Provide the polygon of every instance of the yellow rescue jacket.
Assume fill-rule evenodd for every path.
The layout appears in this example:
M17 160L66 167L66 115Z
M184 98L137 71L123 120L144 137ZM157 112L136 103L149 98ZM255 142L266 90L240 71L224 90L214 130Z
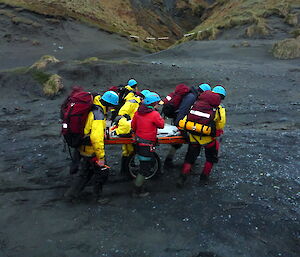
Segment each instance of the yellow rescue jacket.
M216 130L220 130L224 128L226 124L226 112L225 108L220 105L219 105L214 119L216 126ZM202 145L205 145L211 143L214 139L215 141L215 137L204 135L202 135L200 136L189 133L189 139L191 143L195 143L196 142ZM188 119L187 118L187 116L185 116L184 120Z
M125 98L126 102L125 103L121 108L118 113L118 116L124 116L124 115L128 116L128 119L130 116L130 120L132 119L134 115L138 108L141 101L141 98L137 96L132 92L130 92ZM117 135L125 134L129 134L131 131L131 124L126 117L124 117L120 119L118 123L118 127L116 130Z
M83 145L79 147L80 154L84 156L89 156L87 157L96 156L100 160L104 160L105 157L104 142L106 124L106 120L105 116L107 112L107 107L106 107L100 103L101 96L96 96L94 99L95 108L89 113L84 130L85 137L90 137L91 145Z

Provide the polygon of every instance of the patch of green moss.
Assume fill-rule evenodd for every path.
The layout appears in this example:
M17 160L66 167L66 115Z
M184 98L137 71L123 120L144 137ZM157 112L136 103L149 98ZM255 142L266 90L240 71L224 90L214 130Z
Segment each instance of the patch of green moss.
M11 19L14 24L21 24L32 25L34 22L31 20L26 18L15 16L17 17L14 17Z
M43 84L47 82L51 76L52 74L47 73L43 71L36 69L32 69L29 71L34 80L35 80L41 84Z
M20 74L24 74L29 71L28 67L18 67L16 68L3 70L0 72L11 73L16 74L16 75Z
M2 15L6 16L10 18L12 18L16 16L17 15L12 12L13 11L6 10L0 10L0 15Z
M299 28L297 29L296 29L292 31L291 32L290 34L295 38L299 37L300 35L300 28Z
M96 57L90 57L88 58L87 58L81 61L77 61L77 64L90 64L91 63L101 61Z
M53 75L51 75L48 80L44 83L43 84L43 91L46 96L53 97L57 95L62 91L64 87L62 82L62 78L59 75L55 74Z

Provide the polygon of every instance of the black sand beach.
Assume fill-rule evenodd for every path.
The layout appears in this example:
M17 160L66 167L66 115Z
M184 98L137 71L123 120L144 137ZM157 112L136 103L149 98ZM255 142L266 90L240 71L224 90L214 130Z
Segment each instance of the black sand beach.
M261 40L248 40L249 46L243 46L243 39L208 41L192 41L155 54L150 54L133 46L125 39L69 20L61 22L59 26L47 25L33 33L18 27L5 26L5 20L1 16L0 45L0 121L1 125L0 136L0 256L7 257L57 257L124 256L153 257L234 257L273 256L298 257L300 250L299 209L300 189L300 153L299 149L300 123L300 60L276 60L269 51L275 39ZM74 204L63 202L63 195L71 180L68 170L70 160L63 147L60 131L59 107L73 85L82 85L86 90L102 92L112 85L124 84L132 76L138 81L141 89L152 89L165 96L179 83L185 83L190 86L205 82L224 85L229 93L223 104L227 110L227 124L222 142L220 161L213 171L210 185L199 186L198 181L204 158L203 152L185 188L179 191L175 184L187 148L183 146L176 156L177 169L167 171L157 179L149 182L150 196L144 199L132 199L130 195L132 184L120 178L118 174L121 146L107 146L108 162L117 176L111 176L103 192L113 200L105 207L90 202L90 188L86 189L82 201ZM45 54L53 55L62 62L46 67L46 72L62 75L65 91L53 100L43 96L41 85L28 75L6 70L22 66L29 66ZM106 61L89 62L84 64L73 61L95 56ZM161 145L157 151L163 161L168 147ZM41 44L32 46L32 42L15 40L23 37L38 40Z

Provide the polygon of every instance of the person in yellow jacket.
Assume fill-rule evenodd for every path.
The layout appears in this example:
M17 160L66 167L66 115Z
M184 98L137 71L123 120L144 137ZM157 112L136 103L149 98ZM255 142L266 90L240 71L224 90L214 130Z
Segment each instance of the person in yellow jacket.
M188 150L186 154L184 163L179 177L177 181L177 187L183 187L191 170L192 166L195 162L202 148L204 148L206 160L200 176L200 181L207 182L212 169L214 164L218 162L218 158L219 142L216 138L223 134L223 129L226 123L226 112L225 108L219 105L215 115L214 121L216 126L216 135L215 137L204 135L195 135L188 132L189 138L189 143ZM213 88L212 92L219 94L222 100L226 97L226 90L221 86L217 86ZM186 119L187 117L183 118Z
M116 133L118 136L125 137L130 137L131 135L131 121L141 102L141 97L136 95L135 88L133 88L127 85L125 88L130 92L124 97L125 101L124 105L121 107L115 120L116 125L117 123ZM122 145L122 154L120 172L123 175L129 175L128 166L128 162L131 156L134 152L134 146L131 144L126 144Z
M101 197L102 189L103 186L107 180L109 173L109 167L105 165L105 154L104 143L106 124L106 115L109 109L118 105L119 98L117 93L112 91L108 91L103 94L102 98L100 95L95 96L93 101L94 105L93 108L88 115L85 125L84 132L84 141L78 149L81 155L79 173L75 178L69 190L65 193L65 197L69 200L72 200L78 197L88 182L93 178L93 195L98 203L106 203L109 199Z

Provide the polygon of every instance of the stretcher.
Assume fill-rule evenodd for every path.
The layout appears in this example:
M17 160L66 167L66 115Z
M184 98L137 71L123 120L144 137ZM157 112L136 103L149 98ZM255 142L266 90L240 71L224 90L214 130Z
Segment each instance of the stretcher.
M186 138L182 135L180 130L175 126L169 124L165 124L165 127L162 129L158 129L157 138L157 143L160 144L186 144L187 142ZM131 144L135 143L135 138L133 134L131 137L121 137L116 135L113 130L107 130L105 142L105 144L111 145L120 144Z
M186 139L178 128L169 124L165 124L164 129L158 129L157 138L157 144L184 144L188 143ZM134 135L130 137L121 137L117 136L113 130L108 129L106 135L105 144L109 145L128 144L135 144L135 139ZM155 176L162 174L161 167L161 161L159 155L155 152L152 160L153 164L151 169L148 175L144 178L149 179ZM139 161L135 154L130 156L128 164L129 175L133 178L137 176L139 169Z

